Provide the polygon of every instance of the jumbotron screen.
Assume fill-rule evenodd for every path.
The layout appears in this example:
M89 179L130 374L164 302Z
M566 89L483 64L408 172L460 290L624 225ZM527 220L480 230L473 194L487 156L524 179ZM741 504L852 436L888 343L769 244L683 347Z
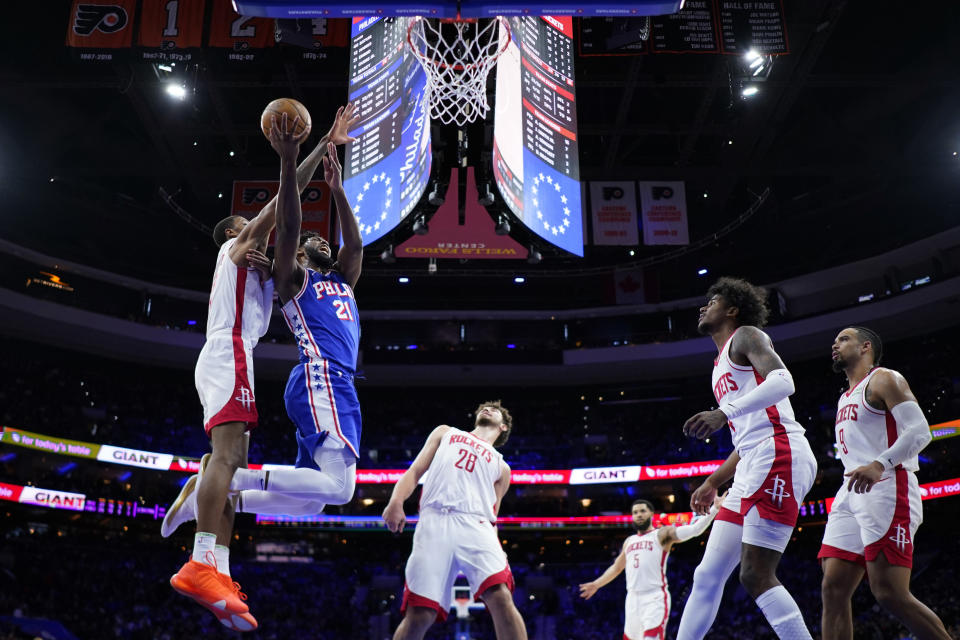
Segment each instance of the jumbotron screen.
M499 59L497 66L493 161L495 181L510 209L531 230L551 243L577 256L583 256L583 237L573 60L572 17L527 16L507 18L512 32L511 42ZM507 36L501 29L501 40Z
M344 188L359 224L364 245L374 242L394 228L414 208L427 186L431 165L430 120L425 96L426 74L406 45L407 31L411 18L355 17L352 24L350 58L349 100L356 103L360 119L356 130L350 133L359 140L347 144L344 171Z

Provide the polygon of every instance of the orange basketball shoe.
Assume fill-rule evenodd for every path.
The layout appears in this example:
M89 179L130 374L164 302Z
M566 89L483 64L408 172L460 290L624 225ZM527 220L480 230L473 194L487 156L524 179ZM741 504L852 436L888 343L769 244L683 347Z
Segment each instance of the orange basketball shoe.
M219 621L226 627L236 631L249 631L258 628L258 624L255 618L249 612L238 614L232 614L228 616L218 616ZM240 585L229 576L218 572L218 577L227 588L231 589L238 598L242 601L247 599L246 595L242 593Z
M208 609L222 621L232 615L244 614L248 613L249 609L240 596L239 589L235 590L221 579L221 575L213 565L197 562L191 559L170 579L171 586L179 593L189 597Z

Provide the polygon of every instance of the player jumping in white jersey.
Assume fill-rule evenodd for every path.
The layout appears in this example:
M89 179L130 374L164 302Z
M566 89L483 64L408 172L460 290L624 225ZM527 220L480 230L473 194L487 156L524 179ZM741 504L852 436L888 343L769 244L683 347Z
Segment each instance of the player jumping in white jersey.
M938 616L911 594L910 587L914 535L922 520L921 496L916 476L919 452L932 440L928 423L905 378L896 371L879 367L883 345L875 331L862 327L847 327L838 334L832 346L833 370L845 373L850 388L839 398L835 427L836 444L846 477L836 496L829 514L820 553L824 575L822 585L822 627L824 640L853 640L852 597L865 572L877 601L901 621L919 640L942 640L950 637Z
M668 555L674 545L705 533L722 505L725 494L716 498L713 506L707 515L695 519L691 524L677 526L671 525L658 528L653 527L654 506L649 501L641 499L634 502L631 509L633 523L636 533L625 540L620 553L613 564L594 580L579 585L581 597L588 600L600 589L626 570L627 595L625 605L624 640L664 639L670 612L671 598L667 585L666 570Z
M718 488L730 479L734 480L710 534L703 559L695 571L693 588L683 611L677 640L703 639L715 619L728 575L740 564L740 582L755 601L780 639L811 639L796 602L776 578L776 569L797 521L799 505L813 483L818 466L801 427L796 421L788 397L794 393L794 381L762 328L768 315L765 290L735 278L721 278L708 290L708 302L700 310L698 331L711 337L719 350L712 374L713 391L719 408L694 415L682 426L685 434L702 439L729 424L734 450L728 458L691 496L691 508L702 514L712 505Z
M268 269L257 258L276 222L277 198L273 198L250 222L240 216L231 216L219 221L214 230L214 240L220 248L210 296L206 340L197 362L195 378L204 413L204 427L211 443L212 453L205 455L201 463L201 473L189 480L167 513L161 531L166 538L183 522L196 517L197 527L191 559L171 579L171 585L180 593L190 597L213 612L224 625L235 630L246 631L257 627L237 583L229 575L229 542L232 532L234 509L228 491L234 472L246 462L248 433L258 422L254 391L253 349L268 327L273 307L273 286ZM353 109L340 109L329 132L296 170L297 188L301 191L307 186L327 150L329 142L346 143ZM300 139L293 136L296 121L288 122L285 115L281 122L275 122L269 142L282 158L288 149L299 149Z
M475 412L475 427L470 433L444 425L436 427L412 464L395 486L383 516L388 529L395 533L401 532L406 521L402 503L413 494L421 478L426 474L420 502L420 514L413 538L413 549L406 566L404 595L401 608L404 618L393 636L394 640L421 640L434 621L444 621L451 606L452 588L459 571L465 574L476 601L483 600L493 619L498 640L526 640L527 636L523 620L512 599L513 577L498 538L495 522L501 501L510 484L510 469L496 448L506 443L512 428L512 417L499 401L481 403Z

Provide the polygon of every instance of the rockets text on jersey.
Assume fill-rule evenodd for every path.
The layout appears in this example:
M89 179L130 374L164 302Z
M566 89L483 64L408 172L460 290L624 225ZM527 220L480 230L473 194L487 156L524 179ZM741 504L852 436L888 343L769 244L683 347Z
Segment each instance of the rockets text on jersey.
M776 433L804 433L804 429L796 422L791 404L788 398L784 398L774 406L744 414L728 421L730 427L734 447L742 454ZM724 345L714 363L711 383L713 392L718 404L734 401L756 388L764 380L753 367L734 364L729 354L730 347L737 333L736 330Z
M624 551L626 558L626 586L629 591L647 591L660 590L666 588L666 563L669 552L663 548L659 541L658 530L655 529L645 533L632 535L624 542Z
M875 367L854 388L842 393L839 399L835 423L836 446L845 471L850 471L860 466L870 464L895 442L898 436L898 426L892 414L869 405L865 398L871 378L881 369ZM902 467L910 471L917 471L919 467L918 456L903 462Z
M356 369L360 332L358 312L353 290L336 270L325 273L306 269L303 285L298 293L283 305L282 311L287 324L297 341L301 365L325 359L336 363L352 374Z
M496 501L495 484L501 473L502 455L489 443L470 433L451 427L443 436L425 477L420 504L421 508L432 507L479 515L493 523L496 519L494 508Z

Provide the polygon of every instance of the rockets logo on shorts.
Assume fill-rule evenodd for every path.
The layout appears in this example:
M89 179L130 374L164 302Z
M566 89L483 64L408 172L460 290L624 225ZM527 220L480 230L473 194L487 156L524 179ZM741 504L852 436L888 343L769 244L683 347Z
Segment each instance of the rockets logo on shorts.
M128 21L127 13L123 7L114 5L82 4L78 6L73 28L74 32L83 36L89 36L95 29L105 33L114 33L124 28Z
M776 474L773 479L773 488L764 490L766 493L771 495L771 501L775 503L778 507L782 506L783 498L790 498L790 493L785 491L786 481Z
M894 526L894 535L889 537L889 540L893 541L901 552L905 551L907 546L911 544L909 536L908 530L900 524Z
M234 398L246 411L250 411L254 405L255 399L251 390L245 386L241 386L238 391L238 395Z

